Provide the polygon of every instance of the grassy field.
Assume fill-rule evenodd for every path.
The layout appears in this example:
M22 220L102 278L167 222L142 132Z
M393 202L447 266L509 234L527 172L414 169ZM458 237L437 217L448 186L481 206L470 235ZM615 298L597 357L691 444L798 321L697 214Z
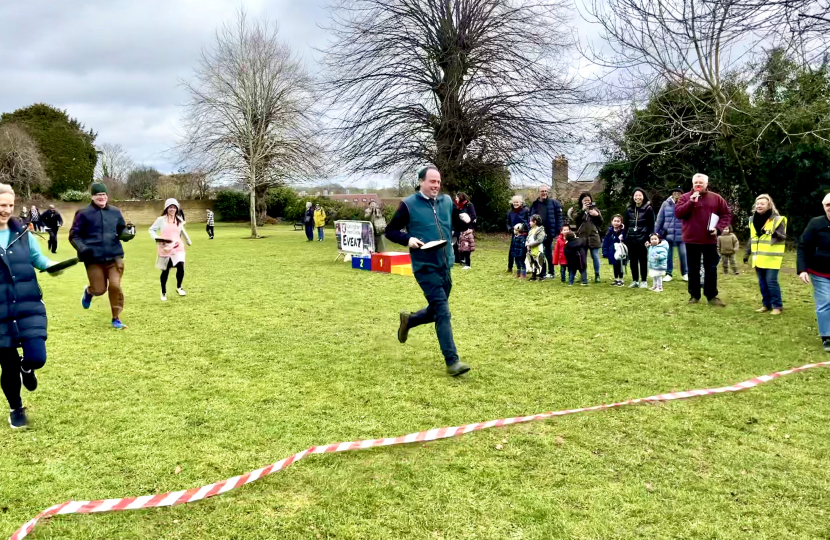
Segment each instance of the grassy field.
M404 434L420 430L640 397L668 391L724 385L785 368L828 359L817 337L811 292L791 274L781 275L786 312L779 318L752 313L761 304L753 273L723 277L720 289L727 309L688 305L683 281L668 283L663 294L598 285L568 288L559 282L525 283L505 274L507 242L481 238L471 271L455 270L451 307L460 356L473 366L468 377L447 378L432 328L413 329L406 346L396 342L397 311L425 304L413 278L357 271L337 262L332 230L324 243L306 243L303 234L286 227L265 227L265 240L248 240L243 226L221 225L210 242L200 227L192 228L184 299L175 295L172 275L168 302L160 303L153 242L144 230L126 249L124 332L110 329L106 297L96 298L89 312L81 309L82 267L40 280L50 318L49 359L36 393L24 395L32 427L25 431L0 430L0 537L6 537L45 507L64 501L144 495L201 486L261 467L312 445ZM36 539L427 539L830 538L830 407L830 371L818 370L789 377L747 392L589 414L488 431L446 441L307 458L283 472L207 501L168 509L56 518L34 529ZM63 237L58 259L73 254Z

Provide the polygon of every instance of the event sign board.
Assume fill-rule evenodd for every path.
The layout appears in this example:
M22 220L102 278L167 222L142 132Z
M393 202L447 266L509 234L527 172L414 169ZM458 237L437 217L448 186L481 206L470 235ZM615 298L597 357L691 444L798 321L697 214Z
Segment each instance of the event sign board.
M374 230L371 222L365 221L354 221L340 220L335 222L335 233L338 249L341 253L356 254L360 255L374 253L376 248L374 242Z

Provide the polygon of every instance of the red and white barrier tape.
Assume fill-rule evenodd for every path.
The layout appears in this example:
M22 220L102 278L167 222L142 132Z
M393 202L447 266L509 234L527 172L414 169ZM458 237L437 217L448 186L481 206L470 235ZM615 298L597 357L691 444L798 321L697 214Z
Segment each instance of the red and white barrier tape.
M604 410L629 405L670 401L700 396L742 391L787 375L819 367L830 367L830 362L821 362L761 376L726 387L675 392L609 404L495 420L456 427L443 427L397 437L337 443L312 447L263 468L213 484L184 491L171 492L155 495L91 501L69 501L50 507L22 526L9 539L20 540L31 532L39 520L57 515L82 514L141 509L186 504L219 495L284 469L309 455L347 451L444 439L494 427L523 423L584 412Z

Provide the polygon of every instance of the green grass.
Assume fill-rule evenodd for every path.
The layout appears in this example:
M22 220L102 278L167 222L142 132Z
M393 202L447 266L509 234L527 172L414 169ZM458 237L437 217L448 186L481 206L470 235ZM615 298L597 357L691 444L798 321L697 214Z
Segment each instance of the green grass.
M27 431L0 430L0 537L7 536L42 509L62 501L134 496L198 487L261 467L312 445L404 434L425 429L646 396L666 391L725 385L772 371L827 359L818 342L810 288L782 274L785 314L779 318L752 313L761 304L754 274L722 277L721 296L730 306L723 310L687 305L683 281L668 283L663 294L598 285L568 288L558 282L523 283L505 274L506 241L481 238L471 271L455 270L451 305L458 352L474 369L460 380L446 377L433 329L414 329L406 346L395 341L398 310L422 308L424 300L413 278L358 271L335 259L333 234L323 243L305 243L303 234L284 227L265 227L263 240L245 240L246 228L223 224L212 242L195 226L185 285L189 296L160 303L153 242L145 232L126 247L124 332L110 330L107 299L96 298L89 312L79 306L86 275L77 267L56 278L40 278L50 319L49 358L37 393L24 395L32 427ZM743 393L581 415L487 431L451 440L307 458L285 471L210 500L174 508L55 518L35 529L36 539L317 539L430 539L829 538L830 499L828 370L819 370L789 377ZM73 253L63 238L58 259Z

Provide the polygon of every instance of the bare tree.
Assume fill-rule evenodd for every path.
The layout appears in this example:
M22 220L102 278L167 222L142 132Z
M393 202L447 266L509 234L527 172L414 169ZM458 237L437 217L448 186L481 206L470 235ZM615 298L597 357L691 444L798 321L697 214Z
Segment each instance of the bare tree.
M748 192L749 188L737 142L738 117L747 114L738 98L750 75L743 71L748 56L782 39L781 33L795 17L815 0L591 0L590 13L602 26L605 38L612 48L611 55L593 55L598 63L621 69L633 77L633 87L645 90L647 98L660 95L665 98L652 102L652 108L633 118L652 128L642 129L641 144L637 145L637 138L629 139L634 154L684 150L687 146L717 140L725 144L740 172L741 187ZM654 125L662 136L655 137Z
M124 149L120 144L104 143L97 147L98 159L94 173L94 179L99 180L110 178L125 184L129 172L137 166L132 160Z
M42 191L46 190L51 183L42 164L42 157L35 142L22 127L15 124L7 124L0 127L0 182L11 184L24 198L30 198L33 190Z
M336 122L332 131L345 166L353 171L384 172L428 161L440 167L447 188L453 190L456 177L471 169L508 167L531 172L546 171L551 158L577 139L573 107L585 103L587 96L570 71L566 58L574 43L566 18L568 0L331 0L333 40L323 61L329 75L325 85Z
M279 40L277 25L265 20L251 22L241 10L234 25L224 25L216 34L216 40L212 48L204 50L193 81L183 83L189 95L185 116L185 137L180 149L183 158L205 173L240 181L250 193L251 236L256 239L258 198L264 203L264 195L268 187L283 184L294 179L316 176L320 169L322 149L316 138L318 130L315 108L317 99L312 79L287 45Z

